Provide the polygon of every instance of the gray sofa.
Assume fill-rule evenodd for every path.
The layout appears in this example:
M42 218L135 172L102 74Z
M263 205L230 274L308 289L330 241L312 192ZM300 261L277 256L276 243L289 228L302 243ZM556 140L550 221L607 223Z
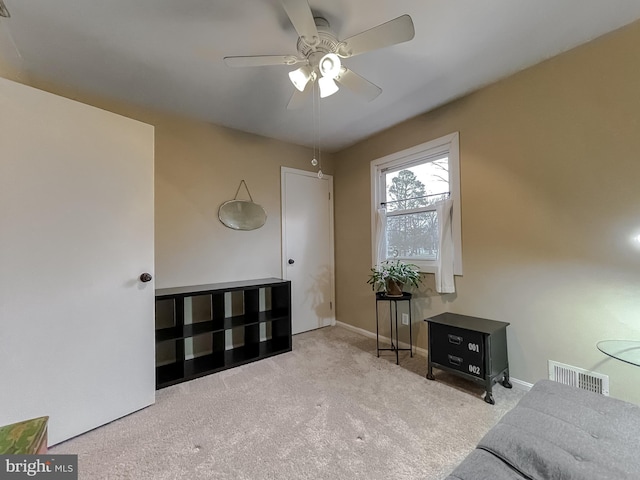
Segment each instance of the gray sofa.
M477 447L445 480L634 480L640 480L640 406L546 380L536 383L514 408L509 412L482 438Z

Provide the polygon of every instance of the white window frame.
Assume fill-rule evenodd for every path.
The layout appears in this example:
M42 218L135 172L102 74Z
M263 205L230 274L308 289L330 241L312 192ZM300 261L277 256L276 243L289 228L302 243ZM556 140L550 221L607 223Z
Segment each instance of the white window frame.
M453 199L452 232L454 247L454 275L463 275L462 262L461 220L459 142L459 131L431 141L371 161L371 222L372 244L372 266L376 261L376 226L377 211L381 204L386 201L386 192L384 183L384 175L387 170L411 166L444 156L448 156L449 166L449 182L450 198ZM410 261L419 267L421 272L430 273L436 273L436 260L415 259Z

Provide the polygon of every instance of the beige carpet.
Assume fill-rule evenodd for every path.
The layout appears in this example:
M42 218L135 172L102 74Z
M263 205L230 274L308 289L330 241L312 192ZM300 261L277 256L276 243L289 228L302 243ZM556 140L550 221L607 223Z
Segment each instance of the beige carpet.
M426 358L402 352L399 367L390 352L376 358L375 341L340 327L329 327L295 336L292 352L158 391L155 405L54 447L50 452L79 454L79 479L134 479L138 480L185 479L382 479L441 479L470 451L485 432L522 397L523 392L498 385L494 388L495 406L482 402L482 389L474 384L436 371L437 382L425 380Z

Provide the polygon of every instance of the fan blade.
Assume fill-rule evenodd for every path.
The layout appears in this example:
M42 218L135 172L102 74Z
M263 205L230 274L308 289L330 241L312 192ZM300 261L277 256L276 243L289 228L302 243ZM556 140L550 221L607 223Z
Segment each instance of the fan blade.
M281 0L282 5L295 29L304 42L311 46L315 46L319 41L319 36L313 15L307 0Z
M364 97L370 102L376 98L382 93L382 89L354 72L343 66L339 75L335 80L339 83L355 93Z
M336 53L340 56L344 58L361 54L373 50L405 42L414 38L415 31L412 19L409 15L404 15L344 40Z
M291 55L265 55L261 56L232 56L224 57L224 61L227 66L234 67L250 67L259 66L282 65L292 65L306 61L306 59L301 59Z
M305 88L302 92L295 88L289 102L287 106L287 110L293 110L302 108L305 104L313 89L313 82L308 82Z

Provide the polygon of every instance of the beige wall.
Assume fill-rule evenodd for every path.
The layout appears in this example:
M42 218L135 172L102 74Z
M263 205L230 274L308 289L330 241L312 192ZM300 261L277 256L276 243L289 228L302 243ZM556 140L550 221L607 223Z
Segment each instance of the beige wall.
M370 195L369 161L455 131L460 131L463 252L464 277L456 277L457 294L439 296L433 293L433 279L430 275L415 306L419 346L426 347L425 317L445 311L509 321L509 354L512 377L531 383L547 376L548 358L611 375L611 395L640 403L640 368L605 358L594 345L603 338L640 338L640 245L630 243L631 235L640 233L640 22L534 67L427 114L414 118L336 155L336 212L337 320L375 332L375 311L371 290L365 283L371 262Z
M305 148L199 122L192 122L181 119L156 124L157 147L156 164L156 270L161 286L197 284L201 283L281 276L280 166L311 170L311 150ZM244 179L254 200L265 208L268 222L262 228L251 231L237 231L224 227L217 218L218 208L224 201L233 199L242 179ZM323 158L323 169L331 174L331 164ZM239 198L248 199L244 186L239 193Z
M30 79L29 83L33 86L151 124L155 127L155 244L156 254L155 271L156 287L163 287L281 276L280 166L311 170L312 149L273 140L267 138L95 96L70 88ZM237 231L226 228L218 220L218 207L224 202L233 198L242 179L246 181L254 201L262 205L268 214L266 226L253 231ZM332 155L326 153L323 157L323 169L328 175L333 173ZM0 74L16 78L12 71L3 68L0 62ZM238 198L247 199L246 191L242 189Z

